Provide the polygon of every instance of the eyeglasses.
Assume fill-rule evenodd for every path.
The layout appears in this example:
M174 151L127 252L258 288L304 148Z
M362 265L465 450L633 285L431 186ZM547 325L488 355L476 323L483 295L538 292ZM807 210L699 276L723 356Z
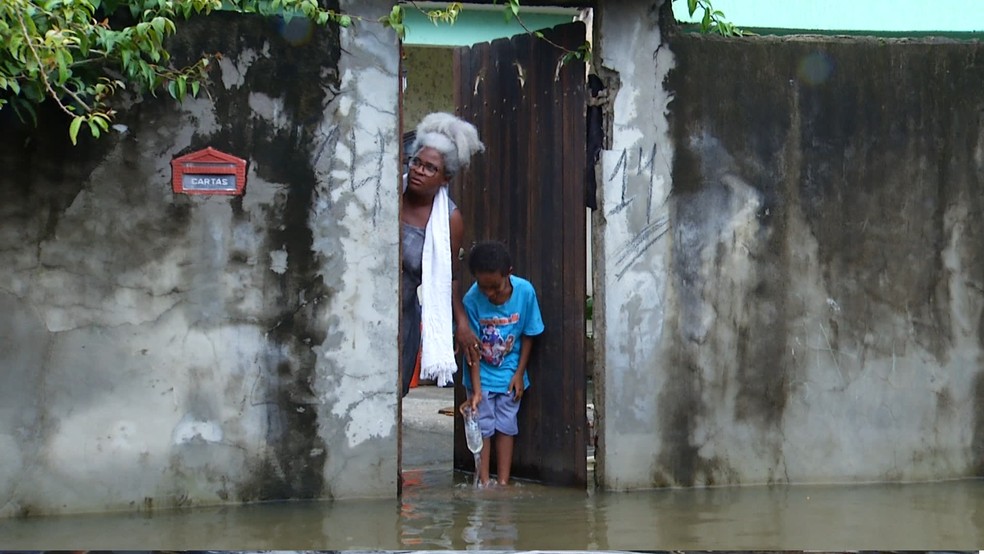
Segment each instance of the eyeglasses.
M409 159L409 164L411 168L418 169L421 173L427 177L432 177L440 172L440 168L428 162L423 161L419 157L415 156Z

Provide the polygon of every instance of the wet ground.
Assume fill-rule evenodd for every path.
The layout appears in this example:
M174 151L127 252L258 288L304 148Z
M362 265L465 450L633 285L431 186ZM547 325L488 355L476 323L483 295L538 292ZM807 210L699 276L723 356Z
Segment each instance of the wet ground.
M404 468L413 469L426 469L452 468L453 460L453 440L454 418L441 412L448 409L454 409L454 389L431 386L421 386L412 389L403 400L402 463Z
M400 500L288 503L136 514L58 517L0 521L0 549L23 550L478 550L655 550L662 551L809 550L822 551L893 550L976 551L984 545L984 480L898 485L745 487L617 493L551 488L523 482L511 487L475 490L470 475L450 471L450 445L435 441L450 441L452 418L430 410L452 405L441 389L421 389L405 408L405 464L405 492Z

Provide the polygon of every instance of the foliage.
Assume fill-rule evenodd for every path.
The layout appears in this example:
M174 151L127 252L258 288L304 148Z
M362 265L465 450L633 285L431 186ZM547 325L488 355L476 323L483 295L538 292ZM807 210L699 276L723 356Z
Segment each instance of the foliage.
M716 33L725 36L742 36L745 32L733 24L725 19L725 15L722 11L713 9L712 0L687 0L687 4L689 15L692 16L700 9L704 11L699 24L700 31L703 33Z
M316 0L139 0L0 0L0 109L11 107L22 119L36 121L36 106L49 99L72 118L68 131L74 144L83 125L95 138L106 132L115 113L110 104L111 96L129 86L138 92L158 93L161 89L180 101L188 95L197 96L210 61L207 56L186 67L174 67L164 40L176 31L175 20L222 9L267 15L304 16L321 25L332 23L349 26L353 18L335 11L320 8Z
M96 138L107 131L115 114L110 100L121 90L155 94L162 90L179 101L188 96L198 96L212 56L206 56L186 67L175 67L164 41L176 31L175 21L221 9L268 16L305 17L319 25L351 26L359 18L321 7L317 0L0 0L0 109L13 109L21 119L36 122L36 107L46 101L52 101L71 118L69 134L74 145L83 126ZM406 30L403 23L406 6L421 11L434 23L454 23L462 9L462 2L449 2L444 9L423 9L413 0L397 2L389 13L377 22L393 29L402 40ZM743 34L712 7L711 0L687 0L691 16L702 8L701 31L730 35ZM507 21L515 19L527 32L545 40L543 33L530 30L522 20L520 0L503 0L503 13ZM588 59L591 54L590 42L572 50L553 44L564 53L562 62Z

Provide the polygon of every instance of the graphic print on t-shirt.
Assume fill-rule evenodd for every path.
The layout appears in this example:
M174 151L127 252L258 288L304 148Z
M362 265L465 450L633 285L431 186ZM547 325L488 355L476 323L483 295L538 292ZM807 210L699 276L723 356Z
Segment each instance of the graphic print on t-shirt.
M483 318L479 320L481 331L481 351L482 359L488 364L495 367L499 367L505 357L512 349L516 338L512 335L503 336L499 327L513 325L519 322L519 314L515 313L508 317Z

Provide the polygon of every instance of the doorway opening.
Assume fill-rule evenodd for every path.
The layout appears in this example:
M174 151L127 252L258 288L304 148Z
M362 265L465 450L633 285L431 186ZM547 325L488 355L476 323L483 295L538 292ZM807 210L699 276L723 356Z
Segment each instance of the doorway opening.
M405 171L416 126L426 114L437 111L452 112L475 124L488 150L452 182L451 195L465 219L465 251L475 240L498 239L509 244L517 274L531 280L536 288L552 346L536 345L533 352L546 372L552 363L574 369L577 377L527 411L525 395L516 450L523 448L524 422L556 443L572 444L545 457L535 452L524 460L521 453L514 453L513 477L557 484L583 485L594 455L591 314L590 215L584 200L584 82L587 76L581 74L579 88L554 92L545 90L559 83L560 68L554 67L564 53L553 46L539 57L551 60L549 68L517 40L530 39L536 49L539 42L515 21L507 26L500 5L466 5L455 24L434 26L422 13L408 12L406 37L401 50L401 109L402 159ZM472 458L465 448L461 422L455 407L464 399L460 359L454 387L441 388L432 382L417 380L400 404L400 487L413 482L413 472L432 470L473 472ZM590 29L591 9L523 7L523 22L531 32L579 21L582 44L585 28ZM536 146L536 137L545 134L556 137L556 148L547 156L531 156L544 166L541 170L509 174L508 180L500 177L502 164L526 165L528 161L514 137ZM568 258L559 258L553 267L530 265L523 260L537 260L548 246L533 243L545 233L522 222L546 223L561 231L552 238ZM545 109L553 97L564 97L575 111L552 113ZM548 387L530 361L531 396ZM503 58L488 59L497 42L517 59L498 65ZM477 104L471 93L503 81L507 90L483 90L486 100ZM520 115L504 132L500 112L507 107ZM473 282L463 261L459 271L463 293ZM512 224L497 219L499 213L527 211ZM581 334L574 347L558 341L563 334ZM556 309L553 322L544 308L544 304L569 304ZM580 461L548 459L566 455L573 449ZM583 305L572 312L570 298L583 298ZM489 73L500 65L509 67L496 79ZM439 3L417 3L424 9L447 7ZM555 177L556 185L546 186L543 175ZM573 220L578 232L564 234ZM571 201L571 191L581 191L576 203ZM562 215L580 209L573 219ZM545 87L538 84L536 78L552 83ZM561 155L579 149L578 156ZM503 102L491 107L489 99ZM500 188L504 185L534 188Z

